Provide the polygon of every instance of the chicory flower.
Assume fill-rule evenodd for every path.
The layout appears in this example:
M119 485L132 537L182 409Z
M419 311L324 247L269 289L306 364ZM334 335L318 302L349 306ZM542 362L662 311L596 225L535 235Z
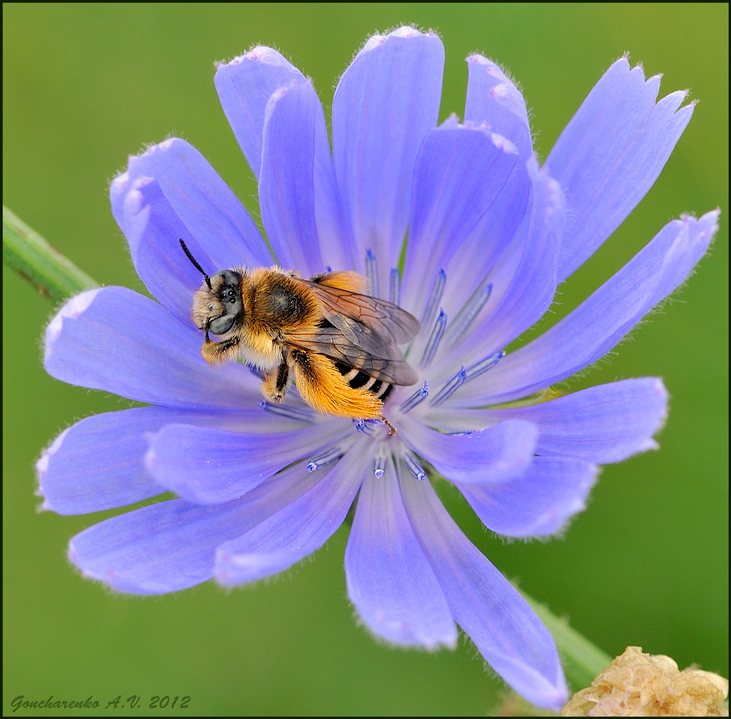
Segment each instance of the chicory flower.
M157 302L119 286L90 291L69 300L46 330L45 366L50 374L66 382L112 393L150 405L86 418L60 434L37 463L43 507L64 515L109 510L172 491L180 498L145 506L94 525L71 539L69 557L85 574L125 593L154 594L178 591L212 578L229 587L285 570L327 542L358 498L345 557L347 592L366 628L388 642L432 648L456 645L458 624L508 684L535 704L557 709L568 695L553 638L516 590L468 540L445 511L428 478L433 469L458 487L490 531L516 538L558 533L583 506L601 465L656 447L653 437L665 419L667 394L659 378L628 379L555 398L550 388L600 359L685 279L707 248L716 229L717 212L670 221L638 255L566 318L522 348L507 354L503 348L542 318L561 283L607 239L654 183L694 111L680 91L656 101L660 81L620 58L608 69L563 133L542 168L535 159L524 97L495 63L476 55L468 58L469 78L464 123L453 117L437 126L444 54L439 37L404 27L369 39L338 83L332 110L332 153L323 110L310 81L276 51L261 46L217 68L215 83L225 112L258 184L262 219L271 250L241 203L197 150L181 139L170 139L129 160L128 169L111 183L112 212L128 240L135 268ZM192 296L202 277L180 251L179 237L209 273L237 265L268 266L274 262L308 276L327 269L356 270L369 278L373 293L401 305L422 321L422 331L408 349L408 360L420 376L419 386L396 388L385 409L396 436L377 423L316 415L291 390L282 406L262 403L258 377L240 362L213 368L200 357L201 335L190 319Z

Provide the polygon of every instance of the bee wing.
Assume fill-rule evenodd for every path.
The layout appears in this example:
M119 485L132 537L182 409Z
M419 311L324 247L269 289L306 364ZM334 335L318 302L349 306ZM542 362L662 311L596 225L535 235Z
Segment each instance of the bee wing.
M388 348L392 357L385 357L378 354L373 354L353 343L336 326L312 329L299 329L288 331L284 339L288 346L310 351L321 354L390 384L408 386L418 382L418 376L396 345Z
M420 331L420 323L416 318L393 303L349 290L310 281L305 281L318 300L326 319L344 335L346 339L354 345L361 348L371 355L388 359L403 359L403 355L397 346L411 340Z

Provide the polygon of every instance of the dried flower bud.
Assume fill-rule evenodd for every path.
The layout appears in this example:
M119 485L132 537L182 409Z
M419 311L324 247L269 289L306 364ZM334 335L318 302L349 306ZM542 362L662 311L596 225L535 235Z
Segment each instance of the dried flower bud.
M664 655L652 655L643 653L640 647L628 647L623 654L615 658L610 667L595 678L590 687L577 692L561 711L562 716L695 716L702 717L729 716L728 707L725 701L728 694L728 680L716 674L690 668L680 671L675 661Z

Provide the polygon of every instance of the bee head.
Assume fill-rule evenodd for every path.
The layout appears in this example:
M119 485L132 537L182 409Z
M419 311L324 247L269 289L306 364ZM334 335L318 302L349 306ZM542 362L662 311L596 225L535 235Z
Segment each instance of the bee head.
M243 320L242 281L242 275L234 270L224 270L214 274L210 279L210 287L205 283L195 292L193 306L193 318L199 328L216 335L222 335L240 326Z
M204 278L204 282L194 295L192 314L192 318L197 327L206 332L206 342L209 342L209 332L215 335L222 335L240 326L243 320L242 276L237 270L224 270L216 273L210 277L204 272L199 263L195 260L182 239L180 243L185 253L195 267L200 271Z

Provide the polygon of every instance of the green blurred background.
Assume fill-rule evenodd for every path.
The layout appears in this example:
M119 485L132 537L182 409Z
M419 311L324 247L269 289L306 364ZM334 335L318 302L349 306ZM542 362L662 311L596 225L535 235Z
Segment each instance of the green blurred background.
M630 259L667 221L687 210L699 214L721 206L721 229L712 250L682 293L634 334L612 358L572 385L576 388L633 376L661 375L672 395L669 421L659 438L662 449L604 469L589 506L562 538L545 544L504 543L485 532L456 492L447 494L448 506L472 540L505 573L611 655L631 644L728 676L727 312L728 266L728 7L724 5L267 5L3 5L4 203L98 281L141 288L109 209L107 183L143 145L176 134L196 145L258 218L254 182L220 108L212 80L215 60L229 59L257 43L274 45L313 79L325 107L329 109L336 80L367 36L405 22L439 31L447 50L441 117L463 110L467 76L464 57L477 50L498 61L520 82L532 113L538 151L543 159L578 106L612 61L627 51L650 74L665 73L661 94L688 87L700 105L657 184L608 243L565 285L548 327ZM345 594L342 560L348 532L343 527L314 559L272 582L227 593L211 583L174 595L145 599L117 596L80 577L64 558L69 537L100 519L37 513L33 461L59 431L88 414L127 408L126 400L57 383L42 371L39 341L53 306L7 268L3 268L4 412L4 712L13 696L111 699L117 696L191 695L193 714L485 714L500 689L469 642L436 654L391 649L372 640L356 622Z

